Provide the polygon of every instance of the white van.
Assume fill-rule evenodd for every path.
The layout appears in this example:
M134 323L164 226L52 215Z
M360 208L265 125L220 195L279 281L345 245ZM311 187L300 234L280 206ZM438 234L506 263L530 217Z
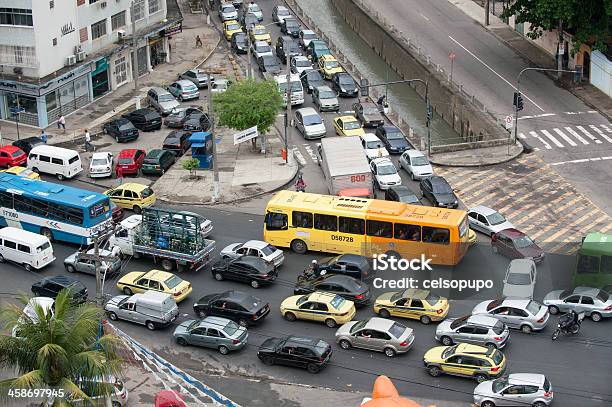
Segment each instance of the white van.
M54 175L60 180L67 178L73 178L83 170L81 160L77 151L54 146L44 145L40 145L33 148L28 155L28 167L36 172Z
M54 261L55 258L51 244L47 237L17 228L11 227L0 228L0 263L8 261L23 265L29 271L40 269Z
M160 327L166 327L177 319L179 312L176 302L171 294L148 290L143 293L133 294L132 296L122 295L113 297L105 304L104 309L111 320L114 321L120 319L144 325L150 330L154 330Z
M304 93L302 83L299 74L291 74L289 80L290 78L291 90L291 106L304 104ZM279 91L283 96L283 103L287 104L287 79L286 75L279 75L274 77L275 82L276 81Z

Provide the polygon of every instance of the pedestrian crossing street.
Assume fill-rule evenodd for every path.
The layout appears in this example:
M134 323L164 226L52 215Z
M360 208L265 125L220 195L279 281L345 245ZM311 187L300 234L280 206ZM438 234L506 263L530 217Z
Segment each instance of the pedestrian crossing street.
M469 208L479 205L484 205L499 211L519 229L526 233L547 252L562 253L571 253L575 251L584 236L591 231L612 232L612 218L605 213L568 183L540 158L533 154L524 156L512 162L495 166L472 168L436 167L435 173L446 178L464 204Z
M604 145L612 149L612 124L606 124L588 125L565 126L561 126L554 128L523 132L518 133L518 138L526 140L529 144L533 145L535 150L546 150L570 148L578 148L582 146L587 146ZM535 140L537 140L536 144L531 143Z

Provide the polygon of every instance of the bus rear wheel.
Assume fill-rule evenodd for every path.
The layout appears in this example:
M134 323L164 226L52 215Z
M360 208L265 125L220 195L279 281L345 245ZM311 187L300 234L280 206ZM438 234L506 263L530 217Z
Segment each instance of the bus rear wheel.
M291 249L295 252L299 254L305 254L308 250L307 246L305 242L299 239L298 239L291 241Z
M53 242L54 240L53 234L51 230L47 228L41 228L40 234L41 234L47 238L50 242Z
M171 272L174 268L174 262L168 259L164 259L161 261L161 265L164 270L168 272Z

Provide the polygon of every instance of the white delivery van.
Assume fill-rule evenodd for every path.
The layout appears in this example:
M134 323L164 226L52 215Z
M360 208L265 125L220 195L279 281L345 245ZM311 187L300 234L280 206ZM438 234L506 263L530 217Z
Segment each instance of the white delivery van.
M111 298L104 307L107 314L112 321L120 319L144 325L150 330L170 325L178 317L179 311L176 302L171 294L154 291L146 291L143 293L133 294L132 296L122 295Z
M0 263L8 261L23 265L28 271L40 269L54 261L55 259L51 243L47 237L17 228L11 227L0 228Z
M304 93L302 83L299 74L291 74L289 80L290 78L291 94L291 106L304 104ZM279 91L283 96L283 101L286 106L287 100L287 79L286 75L279 75L274 77L275 82L276 81Z
M73 178L83 170L81 160L77 151L54 146L44 145L38 145L31 150L28 156L28 167L36 172L54 175L60 180L67 178Z

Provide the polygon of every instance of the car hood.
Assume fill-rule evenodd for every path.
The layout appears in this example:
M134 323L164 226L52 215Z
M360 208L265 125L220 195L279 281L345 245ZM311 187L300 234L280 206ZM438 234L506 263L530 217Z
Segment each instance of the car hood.
M450 193L433 193L433 194L436 198L438 202L446 204L450 204L455 202L457 199L454 194Z
M230 255L235 254L236 247L240 245L240 243L235 243L231 244L222 249L220 253L222 255Z
M451 319L446 319L440 322L437 326L436 331L439 332L447 332L451 330L450 326L453 321L456 320L453 318L449 318Z
M520 254L524 257L527 258L532 257L537 257L541 255L542 254L542 250L539 246L535 245L534 245L523 248L517 249Z
M424 354L423 359L429 361L437 361L441 359L441 354L442 354L444 350L446 350L447 346L439 346L431 349Z
M124 295L121 295L113 297L106 303L105 307L111 305L116 307L122 300L129 297L130 296Z
M505 297L528 298L532 299L533 295L533 286L529 285L522 285L504 284L503 290L503 294Z
M344 324L338 328L335 334L336 337L341 336L348 336L350 335L350 331L354 325L358 323L360 321L351 321Z
M193 320L186 320L178 325L175 329L174 331L174 335L185 333L187 332L187 328L195 321Z
M174 100L171 101L161 102L158 104L165 110L171 110L175 108L180 106L180 104L178 101Z
M334 97L334 98L321 99L320 101L322 105L326 106L330 105L334 105L334 106L339 104L338 99Z
M477 385L475 389L474 390L474 395L479 396L477 395L484 396L489 396L494 394L492 388L493 380L487 380Z
M135 279L139 278L143 273L138 271L136 272L131 272L126 274L122 277L119 279L118 284L133 284Z
M318 124L305 126L305 129L307 133L318 133L325 132L326 130L325 126L322 122L321 124Z
M503 230L510 229L514 228L514 225L508 221L505 221L499 224L489 226L491 230L495 232L496 233Z
M487 307L491 301L483 301L475 306L472 311L472 314L488 314Z
M427 174L432 174L433 172L433 167L432 169L431 165L424 165L422 166L411 166L412 172L416 174L416 175Z
M383 183L387 183L392 182L401 183L401 177L396 173L397 174L381 175L377 175L378 180Z
M546 305L551 302L556 302L560 300L560 294L564 291L562 290L555 290L550 292L544 297L543 302Z
M293 295L295 296L291 296L282 301L281 306L281 308L297 308L296 301L302 296L300 295Z

